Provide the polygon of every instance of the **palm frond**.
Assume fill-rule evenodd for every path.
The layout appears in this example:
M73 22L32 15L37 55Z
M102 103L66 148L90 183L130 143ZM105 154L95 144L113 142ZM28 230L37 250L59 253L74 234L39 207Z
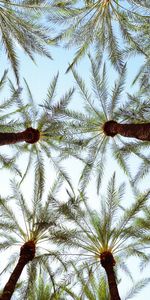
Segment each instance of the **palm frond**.
M2 40L2 43L7 54L9 60L11 64L18 83L19 83L19 62L16 50L14 45L14 41L18 43L23 49L28 56L34 61L33 54L37 53L41 55L44 55L51 59L51 56L49 52L46 47L50 42L49 31L46 27L39 23L40 13L37 19L36 8L44 12L44 7L42 2L38 4L35 2L33 6L26 3L13 3L4 1L5 5L1 6L0 17L0 28Z
M131 288L127 293L125 297L125 298L122 299L126 300L131 299L141 292L141 290L149 284L150 279L149 278L145 278L141 280L140 280L133 285L135 286L131 287Z
M110 107L108 108L109 114L109 119L111 120L113 116L114 111L116 108L122 92L124 87L126 75L126 65L124 65L122 69L121 73L119 77L115 83L114 87L112 91L111 101L110 103Z

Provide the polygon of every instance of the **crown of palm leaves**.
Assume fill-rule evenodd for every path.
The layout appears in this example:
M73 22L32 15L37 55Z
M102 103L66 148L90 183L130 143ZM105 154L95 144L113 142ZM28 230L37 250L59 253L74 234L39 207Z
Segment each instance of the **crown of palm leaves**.
M82 159L85 164L80 180L82 187L86 186L86 182L89 182L90 178L91 172L96 172L97 176L97 190L99 191L104 170L106 163L107 154L110 146L114 157L121 167L131 180L130 170L126 159L129 154L133 153L145 162L149 160L144 155L142 150L148 145L148 142L144 142L126 139L120 135L113 134L112 128L110 132L109 126L115 124L116 121L120 123L147 123L149 120L149 105L147 97L139 96L138 93L133 95L123 93L124 91L126 72L126 65L122 70L122 72L109 92L107 73L105 63L101 71L100 70L101 61L94 61L90 55L92 79L91 77L91 86L92 92L87 88L85 83L83 80L73 68L72 71L81 96L84 102L84 109L82 113L76 111L70 110L66 112L72 121L69 123L71 136L70 149L68 150L73 155ZM80 155L82 149L82 155L86 151L86 156ZM71 142L74 146L71 147Z
M57 101L55 101L55 94L58 78L58 73L52 80L50 84L48 89L46 98L43 102L43 104L37 105L35 103L30 89L25 79L25 89L27 93L28 102L23 101L21 95L22 90L23 89L19 88L19 93L15 99L15 104L17 105L18 119L15 126L6 126L6 131L9 127L9 131L22 130L32 130L31 134L33 142L29 143L28 142L20 144L16 143L11 145L15 152L16 159L18 160L19 156L24 153L28 153L28 161L25 172L22 176L21 183L26 175L35 157L35 166L44 182L44 154L47 157L54 167L56 171L61 173L66 179L71 184L69 177L64 169L60 164L61 158L59 155L61 152L61 148L63 148L68 138L66 132L66 120L65 122L66 114L62 112L64 112L71 99L74 92L74 87L67 92ZM14 94L17 92L13 84L11 82L11 89ZM15 125L15 121L11 123Z
M33 186L33 195L29 204L20 190L19 184L12 180L11 182L13 194L5 199L1 197L0 202L1 212L3 216L0 221L0 232L3 237L2 241L0 243L0 250L3 251L7 249L15 250L15 246L21 248L22 252L24 246L32 243L35 247L35 255L32 260L27 266L27 271L26 278L23 290L26 300L29 291L34 284L38 274L39 266L49 274L53 285L55 281L54 271L52 269L52 263L57 261L57 266L61 265L61 271L61 272L67 269L62 257L59 257L59 252L54 245L54 241L51 238L51 233L59 224L59 216L52 204L62 183L62 178L57 178L54 182L46 197L44 193L44 187L38 173L35 173L35 178ZM1 273L1 275L12 267L20 255L17 251L13 254L11 250L11 256L8 263ZM60 271L58 267L57 276ZM50 258L51 264L48 263ZM20 212L18 215L18 207ZM21 219L19 221L19 215Z
M95 44L96 51L98 56L103 54L104 50L107 51L109 59L119 72L121 71L123 64L123 52L124 44L129 46L137 52L147 55L143 49L143 44L138 42L136 35L143 30L145 25L147 22L149 14L149 6L148 2L142 1L126 1L123 5L120 1L110 0L103 0L99 1L81 1L81 4L77 1L67 2L69 1L55 1L53 5L53 9L50 13L49 21L66 27L63 29L61 34L56 37L56 40L62 39L63 40L69 40L67 46L73 45L78 46L78 49L73 60L68 69L68 70L84 55L91 44Z
M126 209L120 204L124 193L124 184L121 184L117 190L115 180L115 173L108 183L106 196L101 196L100 207L100 211L92 210L88 204L87 197L82 191L77 198L71 197L67 203L55 203L56 206L60 215L71 224L69 230L69 226L63 228L58 237L57 230L53 234L53 238L57 241L59 245L64 245L66 251L66 255L74 257L77 266L77 270L82 274L88 265L92 273L101 265L103 266L103 256L109 253L113 258L114 264L116 269L120 268L128 274L132 279L132 276L127 266L127 258L133 256L137 256L141 258L148 258L148 253L145 253L145 245L141 244L142 236L144 240L144 232L133 226L135 217L139 214L146 204L149 199L149 191L138 195L133 203ZM70 248L70 252L68 252L68 248Z

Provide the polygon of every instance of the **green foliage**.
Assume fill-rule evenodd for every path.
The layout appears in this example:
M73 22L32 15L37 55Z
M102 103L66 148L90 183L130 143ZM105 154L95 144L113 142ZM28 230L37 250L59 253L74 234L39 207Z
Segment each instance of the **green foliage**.
M70 196L68 202L62 203L57 202L55 205L57 209L60 216L61 214L63 219L70 223L69 227L62 226L59 231L59 235L57 235L57 230L52 233L52 239L58 242L59 246L64 245L66 253L66 258L68 252L68 257L72 256L72 261L76 262L76 267L80 275L86 271L87 264L92 274L96 271L94 270L100 267L100 254L106 251L111 252L116 262L116 270L119 268L127 274L131 279L132 277L127 264L127 259L132 256L137 256L142 259L147 257L148 258L145 252L145 244L141 243L141 241L145 236L143 232L134 225L134 220L146 206L149 199L149 191L137 195L137 196L133 203L126 209L121 204L122 197L124 193L124 185L120 185L117 189L115 179L115 173L108 183L106 194L100 197L100 210L95 210L90 208L86 195L82 192L80 192L78 197Z
M144 28L148 28L149 11L150 7L147 1L134 1L130 0L123 4L119 1L112 0L110 1L104 0L98 1L94 0L90 1L76 1L65 1L61 2L53 1L53 8L49 14L49 22L61 26L62 29L60 33L56 35L55 41L59 41L62 40L66 47L75 46L77 50L74 58L68 69L68 70L86 53L90 46L94 44L96 51L97 57L107 53L107 56L115 68L120 72L122 71L124 57L123 53L125 48L129 46L131 51L147 56L147 52L145 48L145 42L142 40L138 41L138 35L143 33Z
M76 277L75 284L73 285L72 283L72 288L70 289L66 288L66 289L71 297L75 300L110 300L110 296L106 276L99 271L95 270L94 272L86 265L84 274L79 271L75 266L73 266ZM137 295L141 293L142 289L146 287L149 283L150 279L149 278L145 278L136 282L132 282L131 288L125 293L123 292L122 298L121 299L125 300L134 298ZM72 292L77 290L77 285L78 287L78 295L76 292ZM121 283L121 279L118 283L119 284ZM65 298L68 299L70 298Z
M34 162L36 172L39 173L40 178L44 183L44 157L47 157L49 161L57 172L71 185L71 181L68 174L65 170L61 165L61 152L65 146L68 142L68 138L66 132L67 125L66 123L67 118L65 110L71 99L75 90L72 88L61 97L60 100L55 100L56 95L56 91L58 80L58 73L52 80L49 86L46 99L40 104L40 108L35 102L32 93L25 79L24 81L26 94L27 94L27 102L23 101L21 93L23 89L20 89L15 99L15 103L17 106L16 112L18 113L19 121L13 129L12 125L15 123L11 120L10 127L6 125L6 130L4 125L3 131L18 129L23 130L29 127L32 127L39 130L40 134L40 138L38 142L33 144L29 144L25 143L12 145L15 151L17 159L24 154L28 154L28 162L20 183L24 180L31 166ZM12 83L10 83L12 93L16 93L16 89Z
M36 2L38 1L18 1L20 2L1 0L0 3L0 24L1 39L3 47L6 53L16 77L17 83L19 83L19 61L16 47L17 43L34 62L34 54L44 55L51 59L51 56L46 46L51 43L50 42L49 30L43 24L39 22L40 12L37 16L37 11L45 12L43 8L47 2L42 1Z
M70 145L68 151L71 155L81 159L85 164L80 180L81 186L84 187L90 180L92 173L96 174L97 182L97 191L99 191L106 164L106 158L108 162L108 153L111 153L125 173L131 179L130 169L128 164L127 159L130 154L134 154L141 159L143 164L148 160L143 150L147 147L148 143L139 142L116 135L115 137L107 136L102 128L107 120L114 120L120 123L132 123L149 122L149 104L146 96L138 95L138 93L133 95L129 94L125 94L124 90L126 74L126 66L123 67L122 72L115 82L114 85L109 88L106 64L102 65L102 61L95 60L90 56L89 56L91 64L91 89L87 88L85 83L79 74L72 68L72 72L76 82L79 93L83 99L84 110L83 113L71 110L67 110L67 114L70 119L69 125ZM145 170L149 163L146 163L144 170Z
M27 103L27 105L22 105L21 107L17 107L17 100L19 96L20 98L20 92L21 92L19 88L13 88L12 90L12 85L8 78L8 72L9 71L5 70L0 80L0 91L2 95L6 88L9 90L9 96L5 97L4 100L1 100L0 105L0 132L13 132L18 131L21 127L22 126L20 120L17 120L17 118L18 114L22 114L29 107ZM1 153L0 155L0 159L1 169L4 168L15 171L17 175L18 174L21 175L21 172L17 166L15 156L10 157L6 154L8 153Z
M2 50L4 49L11 65L17 81L17 89L9 79L6 70L0 80L0 92L9 83L10 95L0 102L0 131L4 133L22 131L30 127L38 129L40 133L40 139L36 144L19 143L11 146L15 152L15 156L10 157L5 154L0 154L0 167L15 171L20 177L20 181L11 180L12 194L6 198L0 197L0 251L11 250L9 260L0 272L1 279L6 272L11 271L19 256L20 246L30 240L35 242L36 248L35 258L26 267L26 275L22 282L18 283L15 296L25 300L110 300L109 290L106 275L101 267L101 253L108 252L112 254L116 264L114 268L118 285L120 282L119 269L133 280L131 271L128 265L128 259L134 257L139 258L141 270L150 262L149 248L150 240L149 232L150 226L149 191L139 193L137 186L138 182L148 174L150 169L150 157L147 149L149 143L130 140L119 136L111 137L104 132L104 123L110 120L115 120L120 123L149 123L150 108L149 101L150 76L149 47L149 39L150 25L149 18L150 6L148 0L130 0L126 1L112 0L53 1L33 0L18 1L0 0L0 27ZM57 101L56 92L59 74L55 75L49 85L46 97L43 102L37 105L27 82L24 78L24 88L20 88L19 60L17 52L17 43L33 61L36 53L52 59L46 46L62 42L65 47L76 46L76 53L66 72L71 70L84 105L82 112L75 111L69 107L74 93L74 88L70 89ZM128 176L131 183L135 185L135 199L126 209L121 202L125 192L125 186L124 182L117 189L115 173L113 174L103 195L99 196L100 209L95 210L90 207L88 198L85 192L92 175L96 175L97 187L97 192L99 192L107 164L113 159L110 153ZM144 58L143 63L131 84L137 86L137 91L133 93L125 93L125 84L127 69L125 62L131 55L140 54ZM80 160L84 165L80 178L80 187L77 197L70 178L61 162L71 156ZM96 54L94 58L89 54L89 58L91 65L91 90L73 66L87 53L89 49L95 50ZM33 194L31 201L24 196L21 190L21 184L28 175L33 164L35 176L32 186ZM45 172L45 165L50 162L58 175L46 197L45 192L46 177ZM149 282L150 278L145 278L134 283L123 298L125 300L135 297ZM142 161L133 179L126 159L131 153L136 156ZM112 64L118 72L118 76L113 84L109 84L108 68ZM24 171L18 167L19 157L24 154L28 155L27 163ZM46 25L45 16L48 16L48 22L53 24L56 30L56 36L51 40L50 35L50 30ZM68 183L70 190L66 189L67 201L62 200L63 195L59 192L64 180ZM27 96L27 101L22 100L24 89ZM103 63L109 59L109 63Z
M49 299L50 300L62 300L66 299L63 296L64 292L63 289L56 287L53 281L53 285L52 282L51 284L52 278L48 278L47 273L40 272L40 273L36 279L36 283L35 281L34 284L32 291L30 290L26 298L24 299L31 300L45 300ZM54 275L58 275L57 273Z
M23 287L24 299L27 299L28 292L32 290L37 276L39 267L47 272L54 282L54 278L51 264L56 263L58 267L62 268L57 270L57 277L62 271L66 270L66 266L55 245L54 239L51 239L51 235L54 229L59 228L59 216L55 208L52 204L55 197L55 193L62 182L62 178L57 178L52 188L46 197L44 193L43 184L38 173L35 173L35 179L32 199L27 201L22 193L18 183L13 180L11 181L12 191L12 196L5 198L0 197L0 209L3 216L0 220L0 235L3 236L3 241L0 242L0 250L4 251L7 249L12 249L10 258L8 263L1 273L1 275L5 272L10 270L18 258L20 246L29 241L34 241L36 246L36 252L35 257L31 263L27 265L27 276L24 282ZM15 253L15 249L19 248ZM49 260L52 262L49 265Z

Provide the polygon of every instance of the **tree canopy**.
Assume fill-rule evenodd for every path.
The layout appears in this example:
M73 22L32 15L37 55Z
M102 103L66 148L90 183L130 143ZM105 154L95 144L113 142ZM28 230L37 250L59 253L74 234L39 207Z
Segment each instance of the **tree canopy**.
M149 42L150 22L150 5L148 0L79 0L49 1L37 0L13 1L0 0L1 71L0 88L1 95L0 106L0 174L1 178L0 205L0 249L2 254L0 264L0 300L16 299L35 300L92 300L149 299L143 288L149 287L150 278L146 268L150 260L149 216L150 191L149 186L150 160L149 148L150 142L150 46ZM29 63L28 56L34 64Z

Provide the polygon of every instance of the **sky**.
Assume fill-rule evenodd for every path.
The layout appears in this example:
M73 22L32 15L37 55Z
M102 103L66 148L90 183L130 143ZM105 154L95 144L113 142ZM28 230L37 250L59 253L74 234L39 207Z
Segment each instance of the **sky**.
M38 56L36 58L36 65L25 55L18 45L16 45L20 61L20 71L21 77L26 79L29 85L37 104L41 103L41 100L44 100L49 84L53 77L59 70L59 77L57 95L56 99L59 99L59 96L63 94L71 87L75 85L71 72L67 74L65 74L67 68L75 52L75 49L71 49L67 50L60 47L50 47L50 51L53 58L52 60ZM132 81L143 60L140 56L132 58L128 62L128 75L126 85L126 90L129 89ZM80 172L82 168L81 164L73 159L71 159L65 162L65 166L69 173L76 188L78 181ZM109 176L115 169L117 176L117 182L127 181L122 171L117 167L115 162L111 160L111 164L108 165L101 192L103 193ZM89 61L86 55L77 66L78 73L86 80L88 86L90 83L90 73L89 75L90 66ZM11 176L8 171L0 171L1 195L6 195L10 192L9 185L9 180ZM93 187L94 185L94 180L92 180L89 186L89 196L91 200L91 206L96 209L99 204L99 200ZM0 76L2 76L4 69L9 69L9 77L15 82L10 66L3 52L1 54L1 61ZM142 300L149 299L149 286L148 288L143 289L141 293L132 299L135 300ZM82 101L78 93L73 98L72 107L76 109L82 109ZM139 270L136 265L135 259L134 262L130 261L129 265L133 272L135 280L139 280L140 274ZM32 189L30 182L30 176L32 177L32 173L23 185L23 190L28 198ZM121 295L124 295L130 284L125 276L119 287ZM125 205L130 204L133 199L129 185L127 187L125 198ZM114 77L116 76L114 70L110 67L109 74L110 81L113 81ZM149 180L146 180L142 187L147 188ZM142 274L145 276L149 276L149 271L147 270ZM47 179L50 172L48 168L46 172ZM133 159L132 163L136 166L136 160ZM25 160L23 158L20 163L24 164ZM4 152L7 146L1 150ZM6 282L0 282L1 286ZM54 173L51 172L51 179ZM4 275L3 280L5 281L6 277ZM0 257L4 257L4 252ZM23 79L22 84L23 86Z

